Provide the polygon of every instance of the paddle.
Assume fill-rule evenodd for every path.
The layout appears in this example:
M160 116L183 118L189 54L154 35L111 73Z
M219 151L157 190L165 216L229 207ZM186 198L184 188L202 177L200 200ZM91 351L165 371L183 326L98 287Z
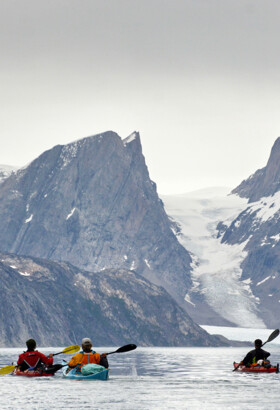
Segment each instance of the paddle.
M267 343L273 340L278 336L280 331L278 330L280 329L277 329L273 331L265 343L263 343L261 347L262 347Z
M80 345L73 345L66 347L63 351L56 353L53 354L53 356L60 354L72 354L80 350ZM9 365L0 369L0 375L5 375L10 373L18 366L13 365Z
M113 354L116 353L122 353L130 351L135 349L138 347L134 344L129 344L124 346L123 346L119 348L115 351L107 353L107 355Z
M61 354L71 354L75 353L80 350L80 345L71 345L73 346L66 347L63 351L56 353L53 354L53 356Z
M0 370L0 375L5 375L10 373L14 370L16 366L14 365L7 365L9 366L2 367Z
M276 338L279 334L280 330L279 332L279 329L275 329L277 330L274 330L268 338L266 342L264 343L263 343L261 347L263 347L266 343L270 342ZM235 371L240 367L241 363L239 363L237 367L234 369L232 370Z
M108 355L116 353L122 353L130 351L135 349L138 347L134 344L127 344L129 345L125 345L119 348L115 351L107 353L105 354ZM68 364L69 363L65 362L65 365L62 366L67 366Z

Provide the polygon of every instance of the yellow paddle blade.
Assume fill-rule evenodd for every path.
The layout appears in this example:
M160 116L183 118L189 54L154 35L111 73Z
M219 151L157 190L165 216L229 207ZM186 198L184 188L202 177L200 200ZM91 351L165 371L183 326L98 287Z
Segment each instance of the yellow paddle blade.
M67 347L61 352L64 354L72 354L80 350L80 345L73 345L68 347Z
M5 375L10 373L14 370L16 366L12 365L7 365L9 366L6 366L0 369L0 375Z

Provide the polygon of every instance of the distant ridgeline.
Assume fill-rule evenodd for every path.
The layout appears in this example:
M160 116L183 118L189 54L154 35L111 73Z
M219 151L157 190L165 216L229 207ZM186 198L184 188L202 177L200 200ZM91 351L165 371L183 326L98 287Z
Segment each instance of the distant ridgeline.
M134 342L141 346L213 346L230 345L227 340L209 334L193 322L187 314L163 288L155 285L132 271L121 269L107 269L100 272L91 272L79 269L68 263L60 263L36 258L0 253L0 313L1 317L0 346L23 346L28 338L34 337L40 346L62 346L80 342L85 335L91 338L96 346L116 346Z
M184 296L191 285L190 274L191 257L188 252L178 241L172 230L171 223L157 194L155 185L150 179L142 152L139 134L135 132L123 141L115 132L107 132L46 151L26 167L13 173L0 183L0 249L3 253L0 277L1 305L0 309L2 321L1 345L22 343L27 337L33 336L43 345L77 342L85 335L92 337L95 344L118 344L127 341L147 345L185 346L190 345L215 345L223 343L199 328L177 304L184 306ZM34 261L31 257L44 258L44 261ZM20 256L29 255L29 260ZM51 261L72 263L55 263Z

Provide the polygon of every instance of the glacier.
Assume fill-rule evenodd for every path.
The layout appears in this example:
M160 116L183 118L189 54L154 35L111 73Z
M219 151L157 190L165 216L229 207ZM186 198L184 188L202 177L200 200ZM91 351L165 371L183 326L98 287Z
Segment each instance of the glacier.
M166 211L170 218L178 227L176 235L181 244L190 252L193 260L191 276L193 284L192 288L185 297L185 301L193 305L192 294L201 293L210 307L222 317L236 325L241 327L262 328L266 327L262 319L258 317L258 306L259 300L252 292L248 280L241 281L242 270L240 266L247 254L244 249L248 240L240 244L230 245L222 242L218 235L217 224L222 221L227 227L235 220L238 215L248 207L248 200L232 194L228 195L231 189L226 187L214 187L178 195L160 195Z

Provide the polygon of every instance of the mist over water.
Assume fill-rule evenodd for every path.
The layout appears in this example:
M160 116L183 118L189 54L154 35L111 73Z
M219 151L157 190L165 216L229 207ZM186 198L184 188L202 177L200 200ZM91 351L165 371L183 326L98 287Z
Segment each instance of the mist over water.
M249 374L233 372L233 361L240 361L249 349L243 346L242 348L139 348L132 352L108 356L111 368L109 381L80 381L63 379L60 371L54 377L40 378L27 378L8 375L0 377L0 409L116 409L120 410L179 409L279 409L279 374ZM2 349L0 351L1 367L7 365L16 360L22 349ZM280 361L280 345L267 344L265 349L271 352L271 363L274 364ZM40 349L46 354L60 351L61 348ZM59 362L63 358L67 360L72 356L61 355L56 357L55 362ZM108 347L95 349L99 352L116 350Z

